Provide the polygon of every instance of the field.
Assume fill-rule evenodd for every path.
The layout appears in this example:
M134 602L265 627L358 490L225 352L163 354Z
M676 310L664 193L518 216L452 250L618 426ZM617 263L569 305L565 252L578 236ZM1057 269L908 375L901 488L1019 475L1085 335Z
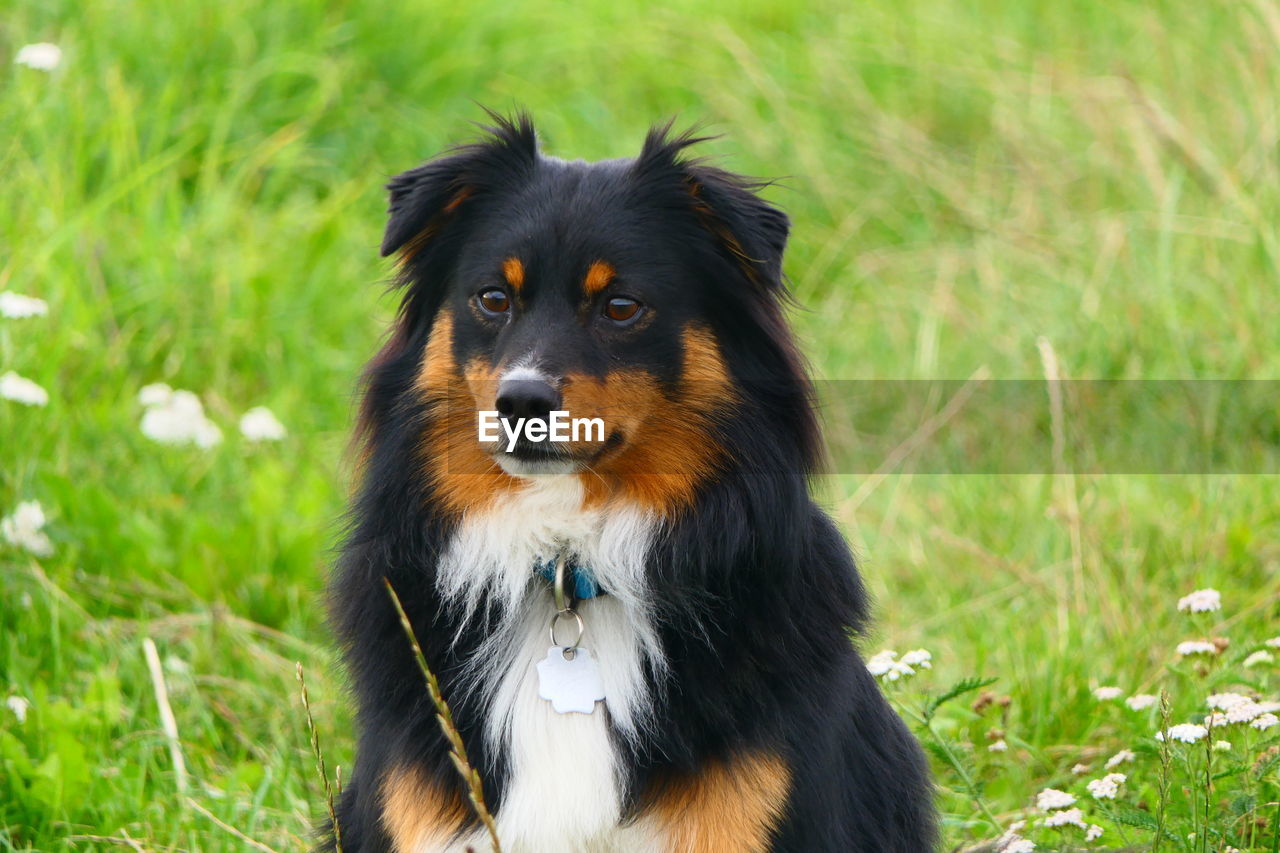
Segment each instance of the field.
M0 541L0 850L305 850L325 802L295 673L301 662L329 777L352 762L350 711L321 601L351 472L344 458L357 377L393 310L378 252L387 177L472 134L483 105L531 110L549 153L590 159L634 155L648 125L673 115L723 135L703 148L736 171L784 178L767 192L795 221L786 267L801 305L793 318L816 373L825 379L1266 378L1280 377L1280 100L1280 4L1275 0L1131 0L813 3L692 1L667 10L635 2L467 4L298 0L205 3L15 0L0 21L0 290L45 299L48 315L0 319L0 365L48 391L47 406L0 399L0 517L36 500L48 518L49 555ZM876 634L859 641L864 651L929 649L933 668L884 685L931 745L948 850L997 838L1019 819L1039 849L1277 850L1280 846L1276 730L1235 722L1195 743L1160 748L1161 706L1133 712L1123 698L1167 691L1169 723L1200 723L1211 692L1280 699L1280 670L1263 641L1280 634L1280 491L1276 478L1239 472L1191 475L1061 474L1061 458L1028 475L916 473L909 448L875 472L827 476L817 486L854 544L878 604ZM157 443L141 431L140 389L155 382L196 392L224 441L208 449ZM1045 787L1069 791L1102 837L1086 842L1083 827L1047 828L1036 796ZM266 405L289 430L283 441L250 443L236 428L241 414ZM1086 791L1119 749L1135 751L1116 800ZM10 62L24 44L56 42L62 62L49 72ZM166 684L185 770L177 772L153 686ZM1221 592L1221 610L1179 612L1178 599L1202 587ZM1180 641L1227 637L1221 653L1178 656ZM926 700L969 678L991 679L936 709ZM143 651L148 637L159 651L154 673Z

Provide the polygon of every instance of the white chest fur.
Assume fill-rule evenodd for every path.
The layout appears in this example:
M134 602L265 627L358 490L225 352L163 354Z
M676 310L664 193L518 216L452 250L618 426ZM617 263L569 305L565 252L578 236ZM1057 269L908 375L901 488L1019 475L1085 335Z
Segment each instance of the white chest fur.
M657 521L634 507L583 509L581 484L574 476L549 476L530 480L524 490L501 498L492 509L464 520L444 556L439 576L441 593L477 621L486 619L481 603L487 595L498 604L499 616L482 626L487 639L466 666L463 689L479 691L488 703L487 737L491 748L507 757L511 775L496 821L504 849L513 853L563 853L654 849L633 831L620 831L620 769L609 726L622 738L640 738L653 707L643 668L662 665L645 587L645 562ZM607 699L590 714L559 714L539 694L536 664L547 655L547 628L555 607L546 582L533 574L534 563L558 555L574 555L580 565L589 566L607 594L579 603L578 610L587 625L582 643L597 659Z

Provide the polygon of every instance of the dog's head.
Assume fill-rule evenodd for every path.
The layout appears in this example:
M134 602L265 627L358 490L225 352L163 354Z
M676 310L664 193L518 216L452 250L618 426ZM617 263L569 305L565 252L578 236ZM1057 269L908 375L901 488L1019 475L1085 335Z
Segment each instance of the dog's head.
M682 155L698 138L669 134L669 125L650 131L638 158L591 163L565 161L540 154L530 120L497 118L485 139L452 151L391 181L390 216L381 253L398 254L405 293L396 330L371 368L364 416L376 450L378 423L407 395L425 411L422 461L434 492L449 511L463 511L530 476L579 475L594 500L627 496L666 514L692 501L699 484L720 468L770 453L761 438L785 445L778 464L813 465L817 444L808 387L782 314L782 257L788 231L787 216L757 196L758 185Z

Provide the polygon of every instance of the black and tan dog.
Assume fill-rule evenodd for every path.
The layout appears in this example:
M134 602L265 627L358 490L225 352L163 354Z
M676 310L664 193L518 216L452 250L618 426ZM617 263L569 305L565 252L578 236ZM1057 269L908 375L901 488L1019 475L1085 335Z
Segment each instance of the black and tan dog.
M782 259L789 219L756 195L758 185L684 156L696 139L655 129L637 159L570 163L541 154L528 119L499 120L486 137L393 179L383 254L399 253L403 303L387 343L369 367L362 416L362 479L331 600L359 702L357 767L337 809L344 853L487 850L382 579L397 590L456 719L507 853L588 851L925 853L935 841L928 778L919 748L885 701L851 644L868 607L849 549L808 492L821 449L809 384L783 315ZM506 424L548 424L556 411L603 424L599 434L565 442L480 441L480 414L491 411ZM569 600L555 604L555 576Z

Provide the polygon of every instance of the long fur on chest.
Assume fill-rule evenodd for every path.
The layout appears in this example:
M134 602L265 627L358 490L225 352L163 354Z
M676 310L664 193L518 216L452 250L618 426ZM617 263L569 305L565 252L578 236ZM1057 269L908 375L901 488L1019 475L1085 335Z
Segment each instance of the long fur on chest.
M654 719L655 680L650 676L664 667L651 608L645 567L657 521L652 515L635 508L582 509L582 485L576 477L540 477L521 490L501 498L487 512L465 519L454 533L442 557L435 584L447 607L460 614L457 636L478 635L461 662L457 684L483 710L485 738L493 755L504 754L509 771L498 817L500 835L517 849L571 851L581 839L584 850L609 845L623 816L627 779L614 739L638 743ZM549 649L548 623L555 610L550 586L532 568L554 557L590 567L606 594L578 604L587 629L582 643L598 661L607 699L590 714L558 714L540 695L535 666Z

